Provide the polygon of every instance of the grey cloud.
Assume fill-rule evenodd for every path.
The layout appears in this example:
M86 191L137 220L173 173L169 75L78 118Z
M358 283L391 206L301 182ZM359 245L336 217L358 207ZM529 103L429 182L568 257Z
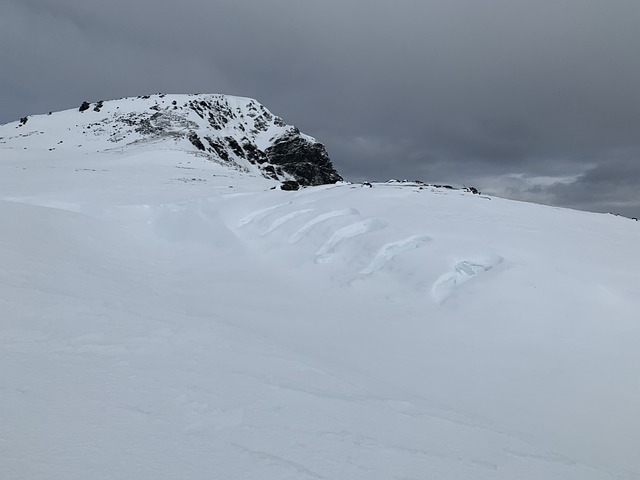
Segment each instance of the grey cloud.
M611 212L638 218L640 211L640 152L636 152L632 162L626 159L608 161L589 169L573 182L567 185L553 185L548 189L553 196L554 203L584 209L605 212Z
M614 157L622 164L637 164L637 156L628 153L639 149L640 97L636 91L640 81L640 4L635 0L575 0L524 2L509 0L410 0L394 3L381 0L327 1L273 0L219 1L84 0L5 0L0 6L0 123L28 114L73 107L85 99L102 99L156 92L220 92L255 97L279 115L325 143L336 165L349 178L417 178L454 183L496 182L510 174L529 176L575 176ZM548 200L600 208L593 189L558 185L553 191L545 187ZM527 184L501 189L513 197L528 198ZM632 201L633 192L619 188L620 201Z
M556 205L604 213L609 212L638 218L640 211L640 160L640 151L636 151L617 159L610 159L587 169L582 173L573 177L536 177L524 175L508 176L495 179L485 179L483 186L488 193L551 205ZM626 159L635 157L636 161Z

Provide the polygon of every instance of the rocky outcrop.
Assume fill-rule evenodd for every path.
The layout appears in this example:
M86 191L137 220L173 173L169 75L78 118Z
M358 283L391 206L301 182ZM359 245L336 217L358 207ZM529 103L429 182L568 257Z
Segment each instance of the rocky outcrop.
M295 191L299 189L300 187L299 183L296 181L295 181L290 180L282 182L282 183L280 187L281 190L291 191Z
M295 178L303 186L337 183L343 179L334 168L323 144L310 141L301 135L299 129L295 128L276 140L272 146L266 149L265 153L268 162L273 165L281 166L282 170Z
M255 166L264 177L279 180L294 179L301 187L334 183L343 180L333 166L324 145L303 134L295 126L289 126L279 117L272 114L263 106L254 100L218 95L194 95L182 104L176 100L164 101L164 95L138 97L139 100L154 101L149 108L152 112L133 112L121 118L138 133L150 138L168 137L179 138L185 136L197 151L233 168L248 171L247 164Z

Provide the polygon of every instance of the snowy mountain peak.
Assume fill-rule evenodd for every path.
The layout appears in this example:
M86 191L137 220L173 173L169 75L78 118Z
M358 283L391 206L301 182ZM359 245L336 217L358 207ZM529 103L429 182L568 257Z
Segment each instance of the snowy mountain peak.
M155 94L109 101L84 102L76 109L22 118L18 121L0 127L0 146L17 149L72 150L78 153L127 152L137 149L178 150L194 154L241 172L278 180L295 180L303 185L316 185L334 183L342 179L335 170L323 145L284 121L254 99L216 94L176 95Z

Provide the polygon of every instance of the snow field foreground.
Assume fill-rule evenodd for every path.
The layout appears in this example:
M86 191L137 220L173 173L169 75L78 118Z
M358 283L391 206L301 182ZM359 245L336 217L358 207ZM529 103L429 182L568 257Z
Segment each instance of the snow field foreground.
M170 182L172 153L159 154L166 167L144 171L144 154L135 176L116 158L105 173L80 171L52 163L31 164L28 177L18 163L5 163L0 182L5 200L0 201L0 475L7 479L44 478L87 479L141 478L380 479L640 479L639 354L640 261L638 224L621 218L546 207L412 185L374 184L372 189L346 183L283 193L265 179L215 177L217 166L189 165L208 182Z

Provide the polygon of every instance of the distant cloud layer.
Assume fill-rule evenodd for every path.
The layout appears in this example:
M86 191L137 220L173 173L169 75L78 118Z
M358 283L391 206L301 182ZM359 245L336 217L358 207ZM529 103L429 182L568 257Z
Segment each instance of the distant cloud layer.
M4 0L0 5L0 123L31 114L72 107L83 101L159 92L201 92L226 93L254 97L287 120L325 143L336 165L348 179L419 178L430 181L473 184L487 191L512 197L601 211L615 210L634 217L640 214L640 139L640 27L640 3L636 0L546 0L519 3L512 0L352 1L186 1Z

